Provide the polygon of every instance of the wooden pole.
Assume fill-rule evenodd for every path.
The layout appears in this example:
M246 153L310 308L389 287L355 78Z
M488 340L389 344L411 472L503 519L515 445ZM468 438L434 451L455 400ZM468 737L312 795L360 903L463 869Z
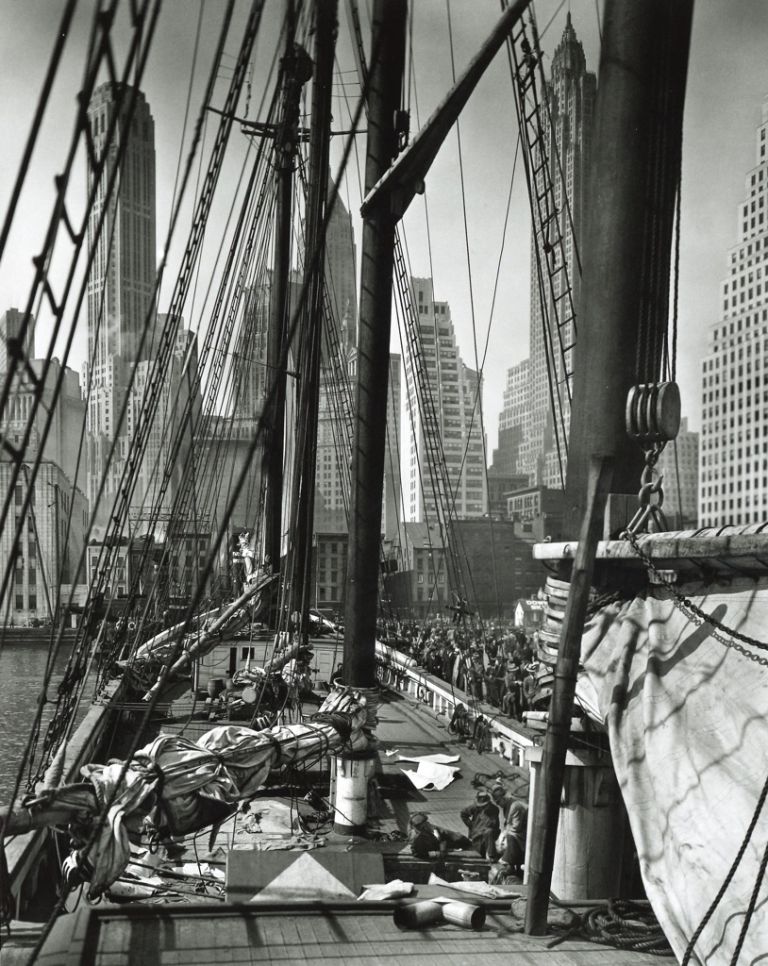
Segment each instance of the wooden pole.
M363 230L361 292L358 349L358 372L352 464L352 483L345 611L344 658L344 683L357 687L372 688L375 684L375 650L386 429L386 408L388 395L394 238L396 221L388 195L365 212ZM407 5L405 0L374 0L372 48L368 97L368 133L365 186L368 193L389 167L398 150L396 119L400 106L405 50Z
M265 449L266 475L266 490L264 552L277 572L280 566L281 547L286 374L284 363L284 348L287 335L289 308L289 282L291 255L293 173L298 145L299 102L302 88L311 75L312 64L305 52L294 44L294 19L290 14L287 18L286 43L284 59L285 74L281 121L276 135L278 160L273 271L270 292L270 309L267 351L268 378L274 389L271 398Z
M545 933L569 731L583 629L597 545L601 536L606 500L612 485L619 492L637 492L642 464L641 449L629 441L624 428L625 395L636 380L642 325L666 323L673 208L679 163L685 86L693 0L607 0L605 10L583 261L584 265L576 355L566 494L567 518L582 520L561 636L537 796L533 808L526 933ZM650 195L649 185L660 172L665 190ZM660 371L659 355L645 362Z
M309 178L305 237L304 282L307 291L299 352L299 428L297 436L297 455L294 479L295 508L290 529L292 605L299 611L302 640L307 638L311 591L311 552L314 521L323 295L325 283L325 247L324 226L328 188L334 55L337 26L337 0L315 0L315 67L312 96L312 121L310 137Z

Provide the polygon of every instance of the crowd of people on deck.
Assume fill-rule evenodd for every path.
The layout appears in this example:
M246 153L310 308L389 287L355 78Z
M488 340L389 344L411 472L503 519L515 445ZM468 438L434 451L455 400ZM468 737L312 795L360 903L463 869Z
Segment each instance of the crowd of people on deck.
M530 709L536 688L534 643L520 629L509 623L486 623L483 627L445 617L435 617L427 624L416 621L384 621L379 629L382 640L410 656L429 673L450 683L473 699L485 701L507 716L521 722L524 711Z

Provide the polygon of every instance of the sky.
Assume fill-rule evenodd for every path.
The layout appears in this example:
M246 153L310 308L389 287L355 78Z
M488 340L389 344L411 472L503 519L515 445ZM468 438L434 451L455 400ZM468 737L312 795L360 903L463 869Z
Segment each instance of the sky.
M427 178L425 197L416 199L403 223L412 274L434 277L435 299L449 301L462 360L473 369L483 359L486 342L484 414L490 452L494 447L506 370L528 355L530 223L522 166L516 171L506 237L504 223L517 130L506 58L502 51L471 98L458 129L451 132ZM760 0L696 0L687 92L683 151L678 374L683 396L683 413L694 430L700 426L700 374L710 324L717 320L720 282L725 276L727 250L736 243L737 205L744 196L746 175L755 162L755 131L768 88L768 5ZM202 88L224 3L217 0L166 0L160 17L151 61L143 86L155 120L157 167L158 257L163 243L179 156L198 16L202 40L193 80L195 94ZM25 306L32 280L31 257L39 250L53 203L53 175L61 169L74 122L75 98L81 79L93 3L81 0L0 272L0 309ZM3 30L0 36L0 210L5 212L63 7L63 0L0 0ZM452 77L451 48L458 74L477 50L500 14L497 0L417 0L413 18L413 76L408 88L413 131L425 120L449 89ZM547 68L569 11L586 54L588 68L597 72L599 41L596 0L546 0L535 5L542 35ZM273 58L282 3L268 0L254 59L249 116L257 116L263 84ZM340 3L339 69L333 124L343 124L346 112L341 80L352 102L357 94L344 3ZM354 215L359 255L359 190L365 141L359 137L340 195ZM202 264L211 265L226 233L226 201L214 211ZM235 185L247 148L247 140L235 130L222 185ZM79 370L86 356L86 323L82 317L68 363ZM205 315L204 282L184 314L195 329ZM73 176L73 211L86 181L81 158ZM169 261L173 268L188 223L183 218ZM38 329L38 354L44 349L47 321L43 312ZM247 4L238 0L236 22L243 23ZM126 39L123 22L115 36L118 51ZM58 245L53 277L67 252ZM341 151L340 139L334 139L332 171ZM227 78L220 78L216 96L223 102ZM236 46L231 38L226 49L232 64ZM160 300L161 312L170 289L166 284Z

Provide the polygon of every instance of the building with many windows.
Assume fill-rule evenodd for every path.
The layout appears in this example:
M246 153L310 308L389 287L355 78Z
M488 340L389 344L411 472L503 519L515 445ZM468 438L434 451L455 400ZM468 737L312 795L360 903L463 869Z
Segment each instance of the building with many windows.
M0 432L11 446L20 447L28 428L29 432L25 463L14 481L14 464L8 451L0 451L0 491L6 493L13 489L12 511L0 535L0 561L13 561L11 589L6 598L9 610L2 617L9 625L23 626L61 616L68 600L58 600L60 586L83 582L84 575L77 572L88 524L88 511L84 488L85 475L80 448L85 416L77 373L53 358L44 377L45 360L31 359L28 364L39 385L35 386L26 370L15 375L0 427ZM29 423L36 397L40 402L33 421ZM40 462L33 482L32 466L39 457ZM58 400L54 403L54 388L61 381Z
M720 317L710 326L708 351L702 368L702 420L699 469L699 526L764 522L768 515L768 314L768 102L764 101L755 140L755 164L746 175L744 200L738 206L738 240L728 254L727 274L721 285Z
M0 373L8 372L9 367L9 359L14 352L19 353L26 358L31 358L34 354L34 320L30 319L25 331L23 331L24 314L16 308L9 308L0 318Z
M433 479L439 478L440 470L434 459L434 443L441 444L452 512L458 518L481 517L487 510L484 448L479 413L482 377L463 363L459 353L448 303L434 301L432 280L427 278L411 278L411 289L420 332L421 358L415 358L410 343L406 348L405 364L407 403L411 430L408 435L407 460L409 489L406 503L410 519L415 522L429 522L437 519ZM420 373L430 390L439 436L437 441L426 438L431 421L423 418L420 408L421 400Z
M89 501L99 523L106 522L122 476L121 458L125 458L131 441L126 428L117 426L132 371L137 363L152 361L155 351L156 211L154 121L143 93L131 87L105 83L95 90L87 110L97 156L102 156L109 146L105 170L98 185L88 224L88 245L95 248L87 285L88 357L83 369L83 392L87 400L87 453ZM117 170L114 191L107 203L105 189ZM118 460L110 466L109 455L116 435ZM89 168L87 189L92 191L94 175ZM96 500L104 477L105 485L102 500Z
M663 510L669 526L673 529L687 529L696 527L698 518L699 446L699 434L688 429L688 419L683 417L678 435L675 440L667 444L657 464L657 471L663 475L663 489L664 495Z

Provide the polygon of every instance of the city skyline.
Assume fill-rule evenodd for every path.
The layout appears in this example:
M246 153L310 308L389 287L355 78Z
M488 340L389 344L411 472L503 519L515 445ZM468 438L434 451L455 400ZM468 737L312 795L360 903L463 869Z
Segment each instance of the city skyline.
M744 169L743 133L755 125L768 81L759 53L760 38L768 35L768 11L758 4L737 0L728 7L700 0L694 17L683 164L683 211L680 292L680 372L684 412L698 429L699 367L706 350L706 326L716 318L717 281L722 271L721 253L727 246L739 184L728 172ZM473 314L463 269L465 262L456 179L457 157L454 138L449 139L428 178L432 232L442 243L432 254L434 270L430 269L421 210L407 224L413 274L433 275L437 297L452 303L460 351L474 365L472 314L476 315L478 356L482 358L508 185L498 185L499 158L513 153L514 138L509 80L499 62L469 104L462 129L467 164L487 160L466 188L479 214L469 227L474 266L486 281L474 285L475 310ZM27 129L29 92L38 89L52 42L52 5L22 5L2 3L8 28L0 42L5 55L6 95L13 107L0 118L9 161L0 175L0 197L6 198ZM490 452L493 448L507 370L527 356L528 280L527 199L515 197L506 246L508 268L502 274L491 338L504 343L504 352L491 352L484 368L485 410ZM165 226L179 157L185 85L175 83L192 57L195 19L172 16L179 6L170 4L171 15L161 19L156 42L164 54L144 85L158 125L158 225ZM450 83L450 59L444 48L444 5L427 3L419 6L414 62L417 72L429 64L430 74L420 73L418 114L421 122ZM23 305L30 271L27 253L39 243L33 209L23 209L13 229L20 241L0 277L0 293L6 306ZM476 5L477 17L462 17L463 4L455 4L454 36L457 68L471 56L497 16L495 4ZM596 66L598 35L594 4L573 2L569 6L589 63ZM48 210L56 158L37 154L30 173L40 187L36 203L41 212ZM70 128L74 101L72 96L56 99L42 131L63 138ZM561 9L548 31L544 29L558 4L538 4L545 52L551 50L562 32L566 11ZM70 56L63 64L76 91L82 43L74 28ZM346 203L356 217L359 192L354 174L341 189ZM75 356L66 363L78 369L86 354L82 330L76 339ZM203 28L210 32L216 12L205 4ZM712 125L718 129L718 152L708 150ZM344 25L340 31L341 54L349 45ZM258 103L256 82L249 111L254 114ZM75 29L88 19L81 11L75 20ZM444 197L443 186L448 186L451 202ZM268 6L264 26L271 26Z

